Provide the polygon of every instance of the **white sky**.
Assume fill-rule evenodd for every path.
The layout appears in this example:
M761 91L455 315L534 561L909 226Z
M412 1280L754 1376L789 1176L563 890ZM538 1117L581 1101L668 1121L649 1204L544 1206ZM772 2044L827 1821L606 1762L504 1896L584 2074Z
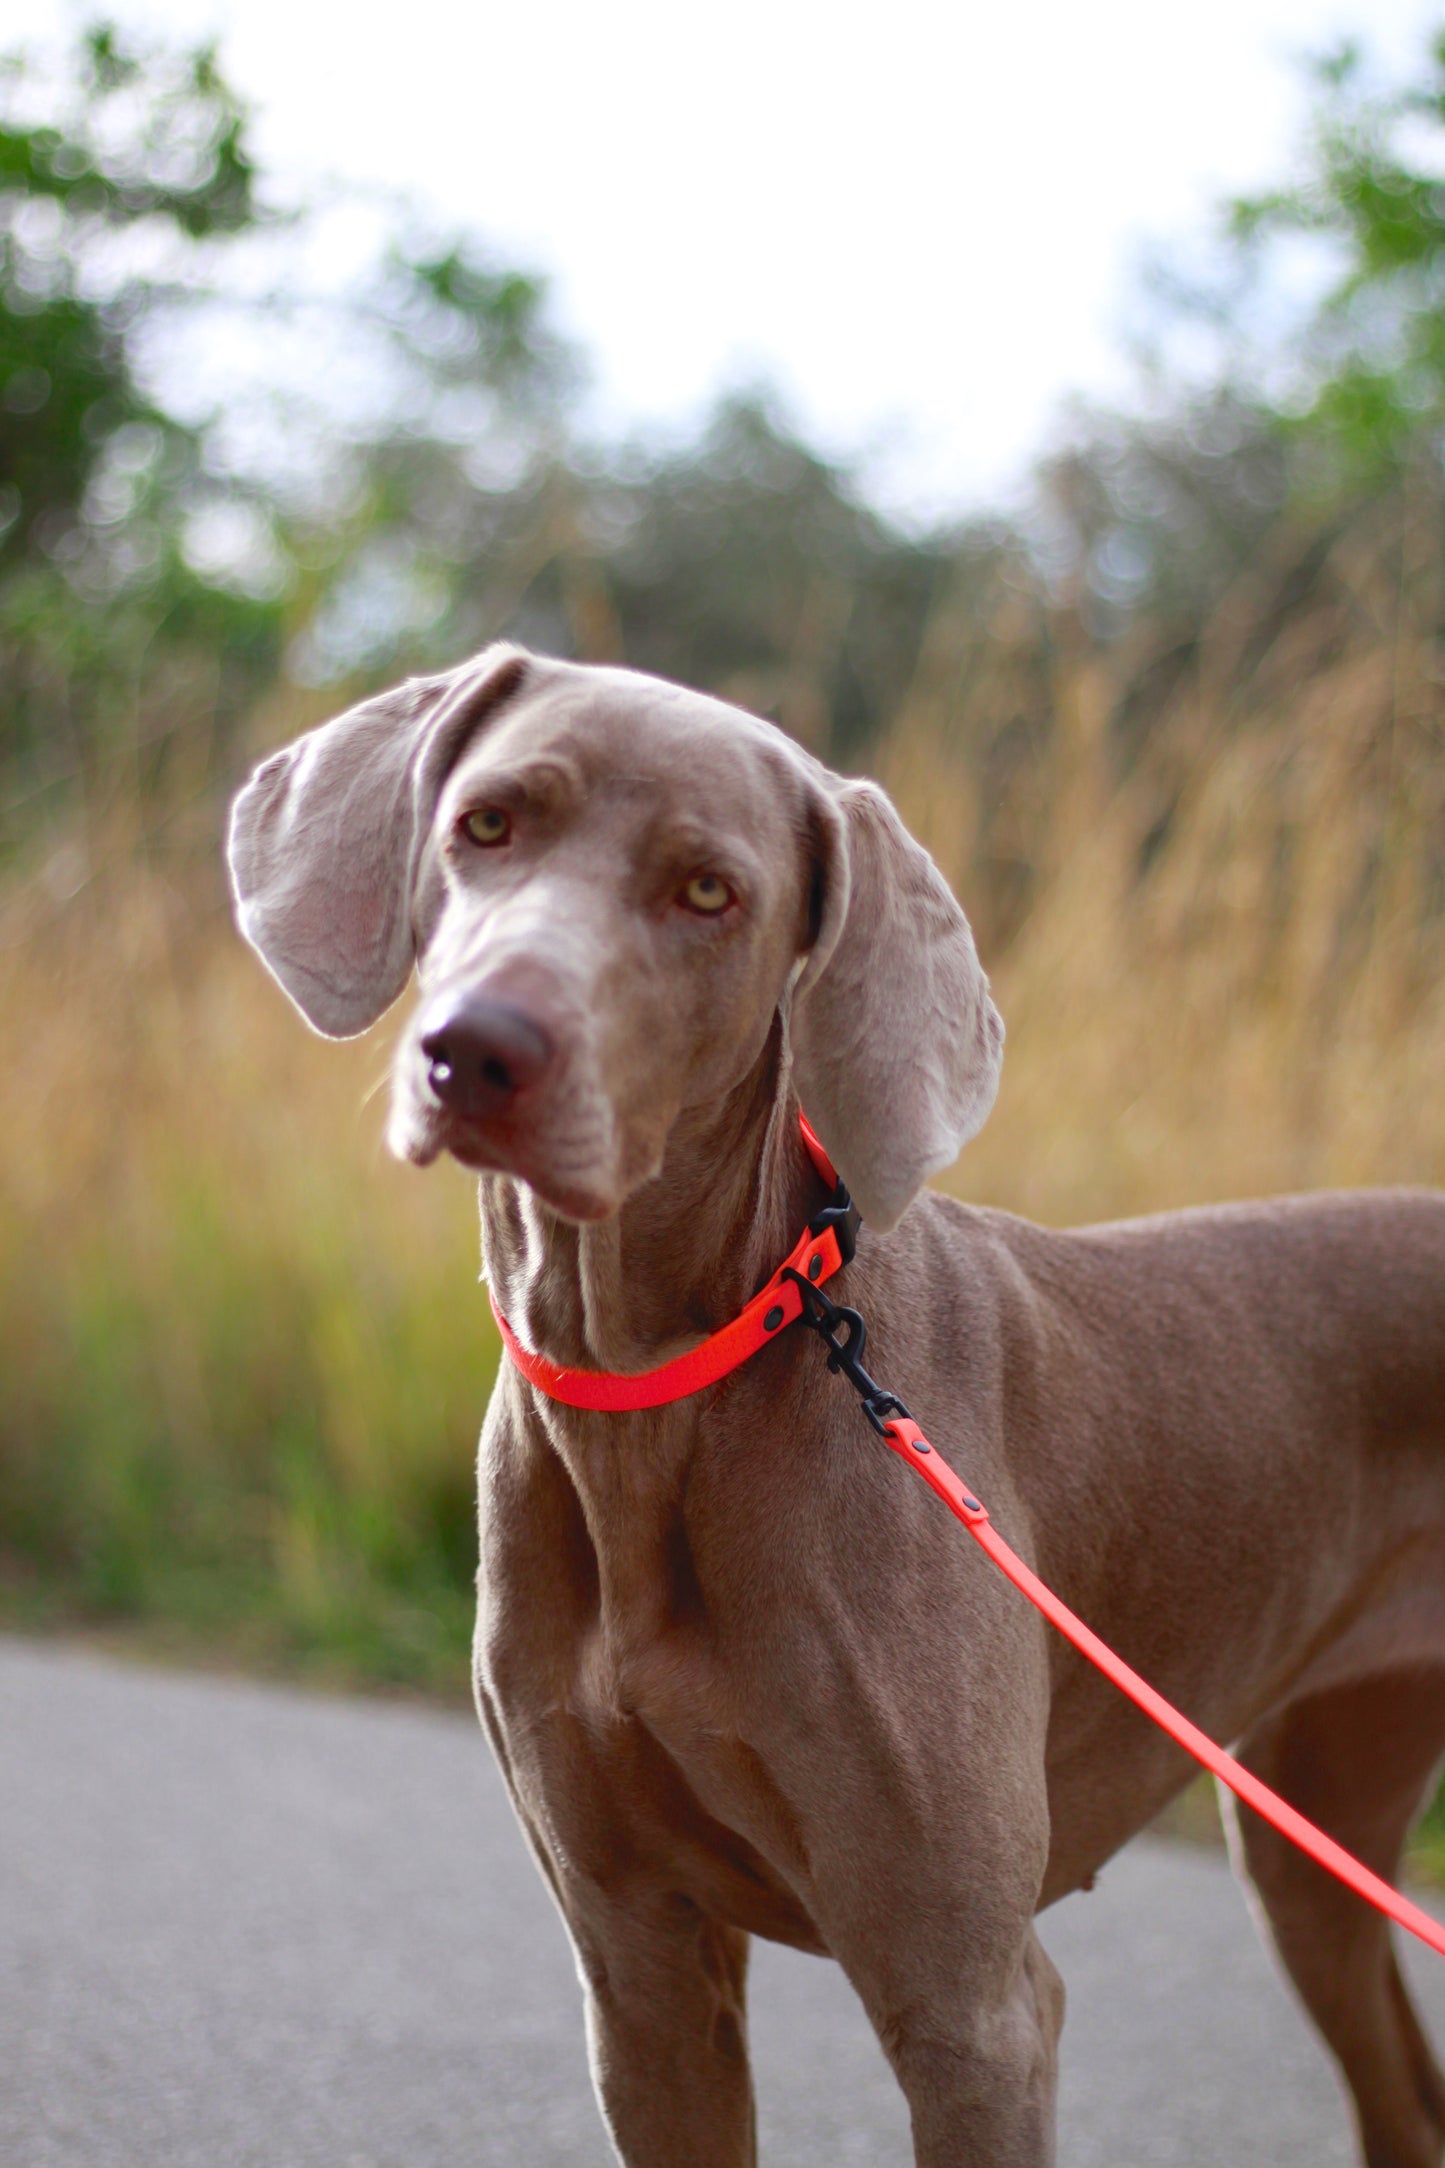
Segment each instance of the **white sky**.
M288 180L328 176L396 185L552 276L559 317L593 358L593 415L602 426L687 423L722 386L769 376L804 426L837 451L869 450L874 477L894 502L920 512L975 503L1004 492L1042 442L1067 393L1124 394L1120 333L1141 245L1197 237L1218 194L1275 180L1286 170L1303 102L1292 57L1364 28L1386 61L1411 58L1437 11L1416 0L1110 0L938 5L927 0L735 0L709 10L678 0L413 0L323 5L317 0L116 0L78 12L70 0L27 0L24 34L35 38L99 11L133 25L219 34L225 67L254 105L261 162Z

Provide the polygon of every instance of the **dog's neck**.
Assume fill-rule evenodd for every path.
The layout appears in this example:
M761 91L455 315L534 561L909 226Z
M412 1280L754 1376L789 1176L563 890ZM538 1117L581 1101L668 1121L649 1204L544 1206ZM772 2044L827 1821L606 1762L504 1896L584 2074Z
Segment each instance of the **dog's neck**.
M684 1111L672 1127L662 1168L607 1221L581 1226L560 1219L525 1185L505 1176L484 1176L480 1187L485 1273L503 1313L531 1348L562 1364L632 1372L655 1367L728 1322L775 1269L826 1196L799 1139L796 1101L789 1086L781 1026L777 1023L750 1075L721 1100Z

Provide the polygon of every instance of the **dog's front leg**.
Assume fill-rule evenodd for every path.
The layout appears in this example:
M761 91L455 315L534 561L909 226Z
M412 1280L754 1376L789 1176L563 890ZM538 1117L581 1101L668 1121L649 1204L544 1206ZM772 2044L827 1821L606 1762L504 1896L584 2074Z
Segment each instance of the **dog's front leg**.
M801 1818L811 1871L809 1911L859 1995L910 2105L917 2168L1049 2168L1055 2157L1056 2050L1065 2008L1062 1984L1032 1926L1051 1839L1044 1758L1047 1717L1047 1649L1040 1627L998 1601L990 1583L975 1589L966 1645L970 1661L940 1693L937 1662L920 1691L893 1639L867 1647L830 1726L837 1744L826 1766L831 1793L811 1795ZM906 1615L903 1654L930 1646L929 1616ZM948 1606L944 1560L942 1615L963 1619L964 1605ZM826 1665L814 1665L818 1702L825 1698Z
M933 1992L921 2000L878 1993L878 1983L857 1981L910 2106L917 2168L1048 2168L1055 2158L1057 2045L1065 1998L1059 1975L1031 1929L1023 1939L1013 1980L997 2000L981 2001L972 1992L956 2000Z
M620 1905L596 1890L563 1881L563 1903L585 1987L589 2053L594 2083L615 2146L626 2168L756 2168L755 2119L744 2019L748 1935L708 1916L687 1899L671 1893Z

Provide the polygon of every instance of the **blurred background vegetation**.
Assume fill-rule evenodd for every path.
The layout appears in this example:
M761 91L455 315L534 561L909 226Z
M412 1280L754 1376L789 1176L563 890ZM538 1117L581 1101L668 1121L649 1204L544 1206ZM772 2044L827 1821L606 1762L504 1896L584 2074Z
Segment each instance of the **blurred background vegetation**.
M465 1679L473 1556L471 1455L496 1356L465 1180L391 1166L377 1141L389 1026L345 1049L311 1040L231 932L218 849L226 796L257 754L408 669L446 664L503 631L543 649L659 670L765 712L836 765L879 774L967 902L1011 1032L1000 1107L951 1179L965 1194L1058 1223L1311 1185L1445 1180L1445 37L1407 83L1381 89L1352 50L1317 66L1313 129L1290 187L1225 209L1205 273L1154 275L1133 413L1081 413L1014 515L918 533L888 522L762 391L724 401L692 442L597 444L575 422L584 362L555 333L544 282L469 236L428 231L404 202L367 205L369 241L335 274L326 203L276 208L248 154L247 117L211 57L96 30L68 54L0 68L0 1253L0 1618L117 1628L179 1646L451 1691ZM221 330L255 362L242 383L211 367Z

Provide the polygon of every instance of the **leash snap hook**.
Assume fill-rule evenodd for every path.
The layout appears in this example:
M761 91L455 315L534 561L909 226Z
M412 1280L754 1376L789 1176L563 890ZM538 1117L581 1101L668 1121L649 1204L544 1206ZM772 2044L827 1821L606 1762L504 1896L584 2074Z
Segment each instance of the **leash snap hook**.
M782 1275L798 1287L801 1299L801 1321L820 1336L828 1350L827 1366L830 1372L842 1375L860 1396L864 1414L880 1437L886 1435L887 1420L894 1415L911 1419L907 1407L897 1396L879 1386L861 1362L867 1338L867 1325L860 1311L835 1303L790 1266Z

